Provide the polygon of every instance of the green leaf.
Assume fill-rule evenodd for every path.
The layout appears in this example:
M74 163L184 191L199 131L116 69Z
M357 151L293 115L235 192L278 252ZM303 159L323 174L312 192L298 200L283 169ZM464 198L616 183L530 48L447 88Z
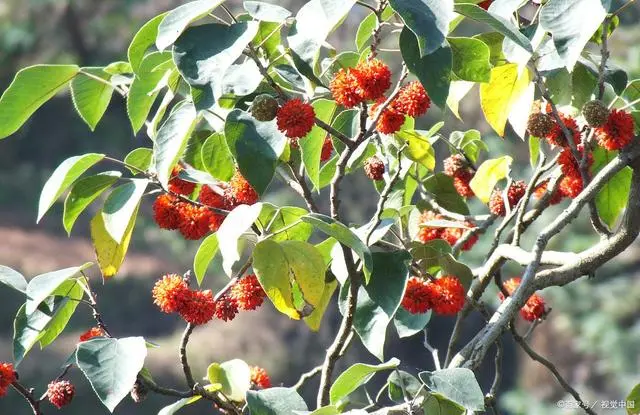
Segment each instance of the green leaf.
M456 3L454 7L454 11L459 14L479 22L487 24L507 38L508 38L528 52L533 53L533 49L528 38L518 31L517 27L508 21L496 15L491 14L478 6L474 4L466 3Z
M435 152L429 140L429 136L421 133L415 130L404 130L394 133L396 137L404 141L408 144L408 147L404 150L405 154L409 159L418 163L430 170L434 170L436 162Z
M17 367L27 354L43 335L47 324L51 321L53 313L57 305L61 303L63 299L58 296L57 301L54 297L50 297L41 304L34 312L27 315L25 310L27 305L23 304L18 311L14 323L13 348L13 355L14 363Z
M451 401L436 393L437 394L428 394L423 402L422 408L426 413L436 415L463 415L467 413L465 409L459 405Z
M127 54L129 62L131 65L133 72L137 74L139 70L145 54L148 49L154 44L158 33L158 27L166 15L168 13L163 13L148 21L140 28L133 38L128 48Z
M215 178L223 181L227 181L233 176L235 169L233 158L226 141L224 134L220 133L214 133L207 138L202 147L201 152L201 156L204 169Z
M373 269L373 258L369 249L361 239L351 230L341 223L325 215L313 213L301 217L301 220L312 225L319 230L329 236L333 237L343 244L354 250L363 261L364 265L363 269L366 283L368 283Z
M280 156L286 145L286 137L278 131L275 120L270 122L260 122L256 120L249 114L240 110L233 110L227 117L225 128L225 134L229 148L236 160L241 173L260 195L264 192L272 179Z
M482 141L481 134L478 130L473 129L465 132L455 131L450 135L450 141L463 151L468 158L474 163L477 162L480 151L484 150L488 152L489 150L488 146Z
M451 37L447 39L451 48L453 59L452 72L462 80L477 82L489 82L492 68L490 61L490 49L485 43L475 38Z
M435 50L427 56L421 57L418 40L414 34L405 27L400 34L400 48L402 56L406 63L409 71L416 76L427 91L433 102L441 108L445 106L449 92L449 88L451 81L452 57L451 49L447 42L441 43L440 47Z
M621 95L627 86L628 78L627 73L620 67L610 62L607 62L604 69L604 78L606 83L610 84L616 93L617 94ZM597 79L599 76L599 72L600 56L595 56L590 54L586 54L587 58L579 57L576 66L584 65L588 72L590 72L593 78Z
M439 257L439 263L441 267L442 271L444 275L452 275L458 278L463 286L466 292L470 287L473 279L473 274L470 268L464 264L458 261L454 258L452 254L444 254Z
M296 411L307 411L308 408L304 400L295 390L290 388L276 387L257 391L250 390L246 393L246 401L251 415L290 415Z
M513 160L511 156L504 156L499 158L487 160L481 164L470 183L470 186L476 195L483 203L487 203L496 184L501 180L507 177L509 171Z
M111 75L107 74L102 68L82 68L82 72L78 73L76 77L70 83L71 94L75 109L93 132L104 114L110 102L114 88L110 84ZM104 82L98 81L93 76L104 80ZM93 77L84 74L87 73L92 75Z
M259 26L257 22L243 22L229 26L221 24L206 24L188 28L176 42L173 49L173 58L183 78L193 87L197 87L203 95L194 101L198 110L210 107L222 96L222 80L226 72L242 54L244 49L255 36ZM215 43L209 40L216 39Z
M141 148L143 147L132 150L130 153L129 152L123 161L128 165L132 166L138 169L143 171L147 171L151 165L152 160L153 156L153 150L149 148ZM140 173L137 169L129 169L132 174L136 175Z
M238 359L234 359L221 364L213 363L207 368L207 378L212 385L220 384L220 390L233 401L239 402L243 401L247 392L251 389L250 374L250 367L242 360Z
M99 210L90 223L90 228L91 238L96 254L97 260L102 276L106 279L115 275L123 262L127 252L134 226L136 221L138 205L130 217L121 242L116 242L106 228L104 218L103 210Z
M158 413L158 415L172 415L185 406L190 404L200 399L200 396L191 397L183 398L169 405L162 408Z
M317 188L320 186L320 165L322 148L327 134L325 130L316 125L314 125L310 133L300 141L300 146L302 154L302 160L311 183ZM318 118L329 125L338 105L333 101L325 99L319 99L312 103L317 118Z
M106 73L110 75L118 75L129 74L133 73L133 71L130 62L121 61L117 61L109 64L101 69Z
M630 167L625 167L608 181L598 193L595 200L598 213L605 223L610 227L614 226L618 218L626 206L630 189L632 175L632 171ZM616 157L616 153L607 151L599 147L593 151L594 161L592 169L594 175Z
M390 375L387 381L388 383L389 397L394 401L400 403L405 402L405 396L404 394L405 390L409 399L412 399L420 393L422 388L422 383L414 376L404 371L398 370L394 370Z
M56 291L56 295L64 296L64 298L56 308L42 335L39 337L40 347L44 348L53 342L64 330L84 295L84 289L80 282L76 280L68 281ZM70 287L63 287L68 284Z
M228 276L232 276L232 267L240 258L238 251L238 242L243 233L250 229L253 224L258 218L262 208L262 203L257 203L253 205L241 205L235 208L226 218L217 232L220 252L223 259L223 269Z
M145 341L143 337L130 337L121 339L109 338L95 338L77 345L76 357L78 366L89 381L97 396L112 413L116 406L128 395L136 380L139 372L143 367L147 352Z
M358 301L353 323L356 331L366 348L381 361L384 360L384 347L386 330L389 323L398 309L403 297L409 273L408 264L411 258L407 251L397 251L393 252L377 252L373 253L374 270L368 285L359 287ZM340 298L340 310L344 315L347 311L346 296L348 287L345 283Z
M157 29L156 47L161 51L170 46L180 37L185 30L192 22L206 16L212 10L225 1L223 0L199 0L184 4L168 12L159 25Z
M322 296L320 300L314 309L311 314L303 318L305 322L310 329L317 332L320 328L322 320L326 310L331 302L333 294L338 286L337 280L333 280L333 281L326 283Z
M47 211L66 189L80 177L85 172L91 167L104 158L103 154L88 153L84 155L71 157L62 162L51 175L44 185L40 196L37 221L38 223Z
M250 16L258 20L270 22L282 23L292 15L290 11L280 6L259 1L244 1L243 6Z
M295 411L294 414L297 415L338 415L342 413L338 408L337 406L333 405L327 405L329 406L324 406L317 409L312 412L304 411Z
M440 394L450 400L460 405L470 411L484 411L484 396L472 370L464 368L452 368L428 372L421 372L419 375L420 380L432 391Z
M113 185L121 176L121 173L117 171L110 171L80 179L73 185L64 202L63 225L69 235L75 222L82 212L98 197L107 189Z
M6 138L17 131L37 109L50 99L77 75L80 69L77 65L35 65L23 69L18 72L12 82L0 98L0 139Z
M572 70L585 46L593 34L602 23L607 14L607 10L610 5L610 0L549 0L542 8L540 12L540 24L543 29L550 33L559 55L568 69Z
M399 307L394 317L394 324L399 337L402 338L410 337L422 331L426 326L430 320L432 314L431 310L421 314L413 314L407 311L403 307Z
M216 234L212 234L205 238L199 247L195 255L193 267L198 284L201 285L209 265L218 251L219 247L218 238Z
M346 16L357 0L310 0L299 10L296 16L295 24L291 29L288 38L289 45L292 50L294 59L302 61L311 71L310 75L314 75L311 69L315 66L321 47L331 32L344 21ZM299 66L298 62L295 66Z
M592 94L593 94L598 82L598 77L592 73L589 69L578 62L574 68L571 79L572 83L572 96L573 94L571 105L577 108L582 108L584 104L592 99Z
M454 18L453 7L453 0L390 0L389 4L402 18L408 28L417 36L420 41L419 52L419 57L423 57L432 53L441 47L449 30L449 25Z
M127 94L127 111L132 127L134 133L137 133L144 124L154 102L159 93L158 85L166 77L169 72L173 70L173 64L170 53L153 52L144 57Z
M154 167L158 177L159 182L166 188L173 169L186 148L188 139L195 126L197 118L194 106L190 103L185 103L179 108L174 110L158 132L154 146Z
M140 202L149 182L147 179L131 179L131 181L115 188L108 197L105 202L102 212L102 216L106 230L117 244L121 244L130 225L131 219L138 209Z
M3 284L12 288L15 290L26 294L27 282L24 276L18 272L9 267L0 264L0 284Z
M423 182L424 189L431 194L439 205L450 211L463 214L469 214L469 210L464 198L458 194L454 186L452 178L442 173L436 173L426 178Z
M373 31L377 26L377 18L375 13L371 13L360 22L356 35L355 42L357 51L362 51L368 41L372 36Z
M627 406L627 415L638 415L638 408L640 408L640 383L634 387L626 398ZM632 402L634 404L629 404Z
M279 243L271 240L263 240L257 244L253 254L253 267L262 286L276 308L283 313L295 319L299 319L310 314L322 299L325 283L325 265L323 257L317 249L308 243L300 241L284 241ZM296 288L300 293L303 301L296 301L295 296Z
M539 155L540 149L540 138L534 136L530 136L529 138L529 142L530 164L534 169L538 162Z
M484 83L480 85L480 94L481 106L486 119L493 129L502 137L504 137L507 119L514 109L514 105L518 102L519 98L525 93L530 84L532 79L528 69L526 69L519 75L518 64L507 64L500 66L494 67L491 72L491 79L489 83Z
M265 232L267 225L270 225L269 232L276 235L270 237L271 240L277 241L292 240L307 241L313 232L313 226L307 223L300 221L300 218L309 212L305 209L291 206L279 207L265 202L257 222L263 226L258 226Z
M342 373L335 381L331 387L330 392L330 403L334 404L346 397L360 386L368 382L375 373L381 371L394 369L399 365L400 361L396 358L392 358L387 362L377 365L370 365L361 363L357 363L351 366Z
M65 268L60 270L38 275L30 280L26 290L27 299L25 311L27 315L32 314L43 301L48 297L61 285L66 281L80 274L84 270L93 265L92 263L85 263L84 265L76 267Z
M223 76L221 80L220 95L226 97L228 96L233 98L242 97L249 95L256 91L264 79L256 63L252 60L248 60L239 64L233 64Z

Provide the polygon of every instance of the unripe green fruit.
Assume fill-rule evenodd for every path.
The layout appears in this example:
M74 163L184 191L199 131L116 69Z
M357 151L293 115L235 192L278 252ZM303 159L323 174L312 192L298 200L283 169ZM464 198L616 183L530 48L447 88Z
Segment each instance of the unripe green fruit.
M276 116L279 106L277 100L271 96L266 94L262 94L255 98L251 107L251 113L254 118L259 121L269 121L273 120Z
M609 115L609 110L606 105L602 101L598 100L593 100L588 102L584 105L582 109L582 113L587 123L592 127L600 127L606 123Z

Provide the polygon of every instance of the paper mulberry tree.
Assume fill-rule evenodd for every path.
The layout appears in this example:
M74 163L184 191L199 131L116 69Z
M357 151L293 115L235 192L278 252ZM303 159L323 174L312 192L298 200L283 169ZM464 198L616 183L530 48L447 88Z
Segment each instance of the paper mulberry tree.
M160 412L165 415L208 401L207 411L229 414L450 413L498 412L503 333L510 334L531 358L546 366L586 413L595 413L546 358L535 352L515 327L520 318L535 328L550 312L540 290L581 280L624 251L640 232L640 145L635 134L640 83L610 63L608 41L618 24L618 17L633 1L613 7L608 0L489 1L417 0L309 0L295 13L275 4L245 0L242 12L233 13L222 0L197 0L152 18L134 36L123 60L100 67L38 64L21 70L0 98L0 138L12 136L42 104L68 87L76 112L94 130L112 99L124 99L133 134L145 137L144 144L121 160L97 152L70 157L60 164L41 190L38 220L64 195L63 226L70 234L78 217L91 203L101 206L89 224L96 255L85 264L32 277L28 281L17 271L1 266L0 281L26 300L15 316L14 361L0 364L0 397L14 388L37 415L72 404L75 388L65 377L69 370L81 370L102 403L112 412L127 395L140 404L149 393L168 395L177 401ZM143 200L151 200L156 226L200 243L191 271L161 276L148 287L159 312L180 314L186 326L178 348L184 381L176 385L158 385L144 363L153 350L143 337L117 337L118 330L102 318L98 302L100 285L118 277ZM265 370L239 359L211 363L206 373L193 373L186 355L191 332L214 319L229 321L266 303L316 332L328 307L337 307L343 318L321 365L302 375L297 385L276 387ZM48 346L61 334L80 302L92 308L95 325L82 335L61 373L43 394L21 383L18 365L34 345ZM484 118L497 135L529 150L531 172L512 170L513 157L489 148L476 128L444 134L444 112L459 116L458 103L477 85ZM423 354L432 357L436 371L402 370L398 358L383 359L385 332L393 324L401 338L425 334ZM364 172L378 195L373 216L364 223L347 223L343 217L344 182ZM548 243L584 211L600 241L580 252L551 251ZM354 9L365 10L350 50L338 51L326 40ZM433 349L426 336L429 320L457 316L447 351ZM336 364L358 340L371 352L371 360L336 374ZM474 375L492 347L498 349L493 387L483 390ZM364 406L348 397L375 376L387 379L382 390ZM297 206L278 206L264 201L271 188L287 186L300 196ZM460 332L472 312L486 321L467 344L459 343ZM306 402L296 390L312 377L320 377L316 402ZM218 293L198 288L205 278L228 281ZM485 261L472 270L461 253L472 250ZM502 279L502 267L520 265L520 277ZM224 275L209 272L209 264L220 254ZM535 222L543 222L536 237L522 238ZM97 282L86 271L96 267L103 279ZM497 310L490 307L497 288L501 302ZM364 212L367 206L348 206Z

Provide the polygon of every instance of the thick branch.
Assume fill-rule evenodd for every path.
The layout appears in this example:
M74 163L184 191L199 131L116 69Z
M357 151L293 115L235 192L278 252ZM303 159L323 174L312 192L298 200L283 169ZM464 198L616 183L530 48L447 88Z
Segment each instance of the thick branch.
M193 324L189 323L186 328L181 339L179 351L180 360L187 383L190 389L194 389L196 383L193 376L190 366L188 362L186 350L189 339L195 327Z

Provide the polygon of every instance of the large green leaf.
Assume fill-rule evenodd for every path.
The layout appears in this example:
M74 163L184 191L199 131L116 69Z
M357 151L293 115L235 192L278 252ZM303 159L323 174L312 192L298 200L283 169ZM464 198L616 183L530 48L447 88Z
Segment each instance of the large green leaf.
M299 319L310 314L317 305L321 302L325 284L325 265L323 257L317 249L308 243L300 241L284 241L279 243L271 240L263 240L257 244L253 254L253 267L259 280L267 295L278 310L292 318Z
M470 186L476 195L483 203L487 203L496 184L501 180L506 178L513 160L511 156L504 156L499 158L487 160L481 164L473 178L470 182Z
M27 286L27 282L24 276L18 272L9 267L0 264L0 283L10 287L22 293L26 293Z
M475 4L465 3L456 3L454 7L454 11L459 14L479 22L487 24L497 31L505 36L524 49L528 52L532 53L533 51L531 44L528 38L521 33L519 31L512 23L496 15L490 13Z
M302 154L302 160L309 178L317 189L320 185L320 167L322 148L327 134L325 130L316 125L314 125L310 133L300 141L300 146ZM316 117L328 124L330 124L337 107L335 101L321 99L313 102L313 107L315 111Z
M637 384L630 392L626 398L627 408L627 415L637 415L638 411L638 408L640 408L640 384Z
M227 181L234 175L235 167L233 157L229 150L224 134L220 133L214 133L208 137L202 146L201 151L201 158L204 169L215 178L223 181Z
M220 252L223 259L223 269L228 276L232 276L232 266L241 258L238 249L238 242L243 233L247 232L258 218L262 208L262 203L257 203L253 205L241 205L235 208L226 218L220 227L217 233Z
M406 63L409 71L415 75L422 84L433 102L441 108L445 106L449 92L449 88L451 81L452 57L451 49L446 41L441 43L438 48L427 56L421 57L418 40L412 32L405 27L400 34L400 48L402 56Z
M307 411L308 408L303 398L297 393L295 389L289 388L275 387L267 389L256 391L251 390L247 392L246 397L247 405L251 415L290 415L298 411Z
M70 83L71 94L74 106L81 117L93 132L104 114L110 102L114 88L110 84L111 75L107 74L102 68L82 68L82 72L78 74ZM104 80L99 82L96 78ZM85 73L92 75L90 76L83 73Z
M149 182L147 179L131 179L131 181L119 186L113 190L106 200L102 211L102 215L105 227L107 231L116 243L120 244L123 240L132 218L137 211L140 202Z
M419 375L420 380L432 391L440 394L450 400L460 405L470 411L484 411L484 396L472 370L464 368L452 368L450 369L444 369L432 372L421 372Z
M407 311L403 308L399 307L394 317L394 324L399 337L404 338L412 336L422 331L426 326L430 320L432 314L431 310L421 314L413 314Z
M144 57L127 94L127 111L134 133L137 133L144 124L154 102L159 93L158 85L166 79L167 73L174 70L170 53L153 52Z
M127 53L128 59L134 73L138 73L142 61L146 52L155 42L158 32L158 27L166 15L168 13L163 13L148 21L142 26L134 36L128 48Z
M75 222L82 212L98 197L107 189L113 185L121 176L121 172L116 171L105 172L78 180L73 186L67 196L64 203L63 224L66 231L70 234Z
M364 242L351 230L343 224L325 215L313 213L302 217L301 220L312 225L322 232L329 236L333 237L345 245L354 250L363 261L364 266L363 269L366 283L368 283L373 269L373 258L371 252Z
M159 25L157 31L156 45L159 50L163 50L174 43L182 34L185 30L192 22L205 16L225 0L196 0L182 5L168 12Z
M80 177L86 171L104 158L104 154L89 153L84 155L71 157L62 162L51 175L43 187L40 197L39 202L37 222L39 222L47 211L66 189Z
M233 110L227 117L225 128L225 134L229 148L237 161L239 170L259 194L263 194L272 179L280 156L286 145L286 138L277 128L275 121L267 122L260 122L256 120L249 114L240 110Z
M48 297L59 287L66 281L80 274L80 272L94 264L87 263L81 266L67 268L60 270L38 275L30 280L26 290L27 298L25 311L27 315L32 314L43 301Z
M596 196L596 205L599 215L608 226L613 227L623 210L626 206L630 189L632 175L632 171L630 167L625 167L608 181ZM593 151L594 163L591 169L594 175L616 157L616 153L607 151L599 147Z
M136 380L138 374L143 367L147 352L145 340L141 337L130 337L121 339L109 338L97 338L77 344L76 358L78 366L89 381L97 396L112 413L116 406L128 395Z
M232 400L239 402L243 401L247 392L251 386L250 377L250 369L245 361L238 359L234 359L220 364L216 363L212 363L207 370L207 377L210 383L214 385L219 384L220 390L228 397Z
M45 330L39 338L41 348L48 346L60 335L67 325L84 295L84 288L78 280L69 280L58 288L53 294L57 296L64 297L59 306L55 309L51 319L48 323Z
M450 400L437 393L426 395L422 405L423 410L428 414L439 415L464 415L468 412L464 408Z
M601 24L606 16L611 0L549 0L542 8L540 15L540 24L542 28L551 34L559 56L569 70L573 68L588 41Z
M368 285L360 287L354 320L354 327L366 348L381 361L384 360L384 349L386 330L389 323L398 309L402 300L409 274L408 265L411 257L407 251L398 251L394 252L377 252L373 253L374 270ZM343 314L347 312L346 295L348 288L347 283L341 291L340 309Z
M500 66L494 67L491 72L491 78L489 83L484 83L480 85L480 95L481 107L487 121L496 132L502 137L504 137L506 124L510 114L514 111L521 111L516 105L530 87L532 78L528 68L519 73L518 64L508 64Z
M398 403L405 402L405 396L411 399L420 394L423 388L422 383L414 376L407 372L400 370L394 370L389 376L387 381L388 385L389 398Z
M459 79L476 82L489 82L492 67L490 61L490 50L488 46L480 40L475 38L455 37L451 37L447 39L451 48L453 59L453 72Z
M313 226L307 223L302 222L300 218L308 213L306 209L292 206L278 207L268 203L264 203L258 221L262 225L261 227L265 232L267 226L270 224L269 233L274 234L270 239L277 241L294 240L307 241L313 232Z
M346 397L360 386L366 383L376 372L394 369L401 363L397 358L392 358L387 362L377 365L372 365L361 363L357 363L351 366L342 373L335 381L331 387L330 392L330 403L334 404Z
M295 24L291 30L288 38L288 42L294 56L307 65L308 69L313 68L318 56L321 47L330 33L344 20L347 14L355 4L356 0L310 0L297 12Z
M135 149L128 153L125 157L123 161L129 166L134 168L127 167L133 175L137 175L141 172L139 170L143 171L147 171L151 164L153 156L153 150L149 148L141 147Z
M190 103L185 103L175 110L174 110L158 132L154 146L154 166L159 180L162 185L166 187L170 178L173 169L186 148L188 139L195 126L197 118L194 106Z
M18 72L12 82L0 98L0 139L7 137L17 131L37 109L51 98L76 76L80 69L77 65L35 65L23 69Z
M437 173L428 177L423 181L423 185L426 191L430 193L435 199L438 204L450 211L463 214L469 214L469 210L464 198L458 194L454 186L452 178L442 173Z
M28 315L25 310L27 306L23 304L18 311L14 321L13 350L13 359L16 366L20 364L26 355L43 335L47 324L51 321L54 310L59 306L63 299L58 297L57 301L53 296L42 302L36 310Z
M407 143L407 147L404 152L409 159L418 163L430 170L434 170L436 162L435 152L429 140L429 136L415 130L403 130L396 133L395 136Z
M208 24L192 27L186 30L182 36L177 40L173 49L173 58L182 76L192 87L196 87L202 95L194 100L197 109L203 109L211 107L222 96L222 79L229 68L242 54L244 49L254 37L258 30L258 22L244 22L229 26L221 24ZM215 38L215 42L209 41Z
M244 1L243 4L244 9L248 12L250 16L258 20L269 22L283 23L292 13L288 10L280 6L259 1Z
M193 268L199 286L202 283L209 265L219 250L218 238L216 234L212 234L203 240L195 254Z
M423 57L432 53L439 49L448 33L450 23L454 17L453 8L454 4L454 0L390 0L390 5L402 18L406 25L419 39L419 56Z
M118 271L123 262L127 252L136 220L138 205L130 217L122 238L120 242L116 241L107 230L105 224L103 211L101 210L94 216L90 223L90 230L92 243L95 251L97 260L102 276L106 279L115 275Z

